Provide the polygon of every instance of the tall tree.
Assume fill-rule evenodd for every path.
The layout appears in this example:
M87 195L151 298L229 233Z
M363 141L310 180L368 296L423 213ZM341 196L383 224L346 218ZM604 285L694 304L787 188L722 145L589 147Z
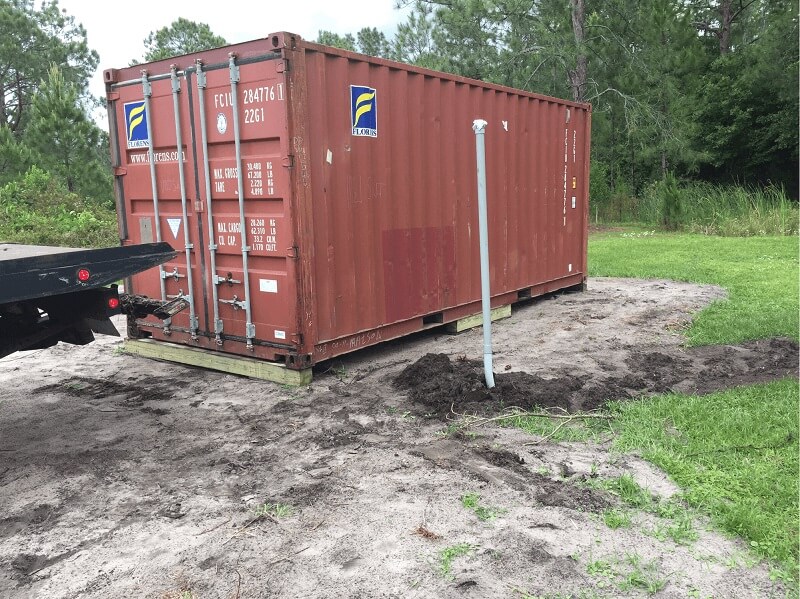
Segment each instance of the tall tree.
M433 17L433 10L428 4L418 3L409 15L408 20L404 23L399 24L394 38L391 43L393 47L393 57L397 60L418 65L423 67L442 70L441 65L441 57L438 52L434 34L435 23Z
M342 35L326 30L320 30L316 41L321 44L378 57L387 58L395 58L394 48L384 33L375 28L363 28L354 35L349 33Z
M357 51L356 42L355 37L351 34L340 35L327 30L320 30L316 41L318 43L333 47L351 51Z
M588 59L585 44L585 24L586 16L584 0L570 0L571 18L573 33L575 41L575 67L569 71L570 86L572 90L573 100L580 102L584 101L586 93L588 74Z
M227 45L226 39L215 34L207 24L199 23L180 17L169 26L151 32L144 40L145 51L144 58L145 62L157 61L175 56L197 52Z
M706 149L707 157L702 174L715 178L733 178L743 182L784 184L795 196L798 192L798 85L798 37L800 33L795 2L772 0L763 9L759 18L746 23L747 29L741 32L749 42L734 46L729 53L719 56L704 75L696 100L696 118L698 125L695 144Z
M87 86L89 78L96 68L99 60L97 53L89 49L84 28L59 8L57 0L44 0L37 11L32 0L0 0L0 111L0 124L5 124L14 132L19 133L24 128L28 110L34 93L40 81L45 78L50 64L61 65L64 79L76 86L82 101L88 99Z
M747 10L759 0L719 0L715 2L699 4L695 9L697 17L693 25L702 33L713 35L718 41L719 55L724 56L731 52L733 28L734 23L744 19Z
M362 28L356 35L358 50L363 53L368 55L385 58L391 58L393 54L391 45L386 37L384 33L375 28Z
M78 87L65 79L60 68L54 64L49 70L47 79L43 81L33 99L29 124L24 134L29 147L36 153L36 163L63 179L69 192L80 192L86 195L95 195L103 189L97 183L110 180L106 169L98 163L97 149L101 138L100 130L87 117L80 105ZM110 183L104 192L110 196Z
M32 158L30 150L25 144L18 141L13 133L6 124L0 122L0 186L1 186L21 175L29 168L32 163Z

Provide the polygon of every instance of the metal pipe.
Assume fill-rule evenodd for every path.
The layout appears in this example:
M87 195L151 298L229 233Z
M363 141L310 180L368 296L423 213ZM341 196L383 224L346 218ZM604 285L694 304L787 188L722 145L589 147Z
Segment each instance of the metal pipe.
M177 67L173 65L171 69L171 79L176 132L176 140L178 159L179 180L181 195L181 201L187 274L187 283L189 290L188 296L184 296L189 303L189 325L191 340L197 340L199 324L195 309L194 297L193 276L191 264L191 252L193 245L190 240L189 230L186 187L183 157L183 146L179 103L180 83L177 73Z
M196 60L199 114L204 170L207 218L209 237L209 248L212 283L215 341L218 346L222 345L223 322L219 313L218 280L216 261L216 254L218 247L214 241L217 237L214 229L213 208L208 150L208 141L205 102L205 92L207 84L206 74L202 69L202 61Z
M241 141L239 117L238 96L239 68L236 64L236 55L232 52L229 57L231 88L231 100L233 115L234 134L237 175L239 209L240 221L240 233L243 268L243 274L245 293L244 304L246 315L246 331L247 349L252 351L255 334L255 326L252 321L248 261L248 254L250 250L247 244L244 191L244 182L242 166Z
M495 386L492 364L491 317L490 275L489 262L488 227L488 217L486 191L485 144L485 128L488 123L484 120L478 119L473 121L473 129L476 139L477 178L478 186L478 208L481 278L481 292L483 323L484 357L484 367L486 386L491 389Z
M145 113L145 117L148 142L148 152L155 225L156 237L157 242L163 241L161 233L160 213L158 195L156 172L156 165L154 155L150 99L152 95L152 87L146 70L142 70L141 84L142 84ZM165 278L165 271L162 263L159 267L161 297L162 301L167 301ZM170 331L171 319L164 319L164 331L168 335Z

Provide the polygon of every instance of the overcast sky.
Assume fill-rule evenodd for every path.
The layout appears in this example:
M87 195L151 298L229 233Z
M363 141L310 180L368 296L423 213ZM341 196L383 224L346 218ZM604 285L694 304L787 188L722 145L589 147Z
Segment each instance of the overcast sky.
M223 37L231 44L264 37L274 31L288 31L313 41L321 28L341 34L354 33L364 27L375 27L389 35L394 33L398 23L405 20L409 10L394 10L395 0L299 0L264 2L238 2L234 0L140 0L130 3L90 0L59 0L59 6L84 26L87 32L89 46L98 52L100 57L99 67L90 84L91 94L103 96L102 70L127 66L132 59L141 59L144 53L143 41L150 32L169 25L179 17L208 24L214 33Z

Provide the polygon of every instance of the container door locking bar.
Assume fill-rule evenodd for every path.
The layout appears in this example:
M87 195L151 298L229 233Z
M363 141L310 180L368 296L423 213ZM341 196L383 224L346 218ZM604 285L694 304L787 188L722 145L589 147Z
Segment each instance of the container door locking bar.
M244 179L242 165L241 138L239 116L238 85L240 77L239 68L236 64L236 53L229 53L229 60L231 91L231 100L233 115L235 149L240 223L240 232L245 298L240 303L246 313L246 333L247 349L251 351L254 349L253 343L256 333L251 313L248 259L250 248L247 244L247 232L245 212L244 185Z
M208 139L206 118L205 95L207 80L202 61L198 59L196 63L196 70L198 94L198 102L204 172L205 191L207 210L207 221L209 240L210 267L214 284L212 285L215 341L218 346L222 346L223 322L220 317L219 308L219 299L217 287L219 277L216 273L216 255L218 247L214 242L215 236L213 209L208 148Z
M193 294L193 282L191 262L191 253L193 246L190 240L187 203L187 196L183 156L183 145L179 102L180 84L177 68L174 64L171 69L172 96L175 122L177 151L179 178L184 236L185 254L189 294L185 296L189 305L189 324L191 339L196 341L198 337L199 322L196 315ZM177 267L175 271L177 276Z
M153 122L152 118L150 101L152 94L152 87L148 76L147 69L141 70L141 80L145 112L145 120L147 128L148 151L149 165L155 225L156 239L159 243L163 241L161 232L160 211L158 197L158 193L152 127ZM162 301L166 301L166 289L163 265L159 265L160 279L160 289ZM168 318L164 320L164 334L170 334L171 319Z

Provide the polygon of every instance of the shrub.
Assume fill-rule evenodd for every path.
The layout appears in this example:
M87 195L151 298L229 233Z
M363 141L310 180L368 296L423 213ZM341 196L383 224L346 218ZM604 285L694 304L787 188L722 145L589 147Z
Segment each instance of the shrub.
M108 208L69 192L61 182L49 173L34 166L23 176L0 188L0 241L47 245L82 247L97 247L119 245L115 213Z

